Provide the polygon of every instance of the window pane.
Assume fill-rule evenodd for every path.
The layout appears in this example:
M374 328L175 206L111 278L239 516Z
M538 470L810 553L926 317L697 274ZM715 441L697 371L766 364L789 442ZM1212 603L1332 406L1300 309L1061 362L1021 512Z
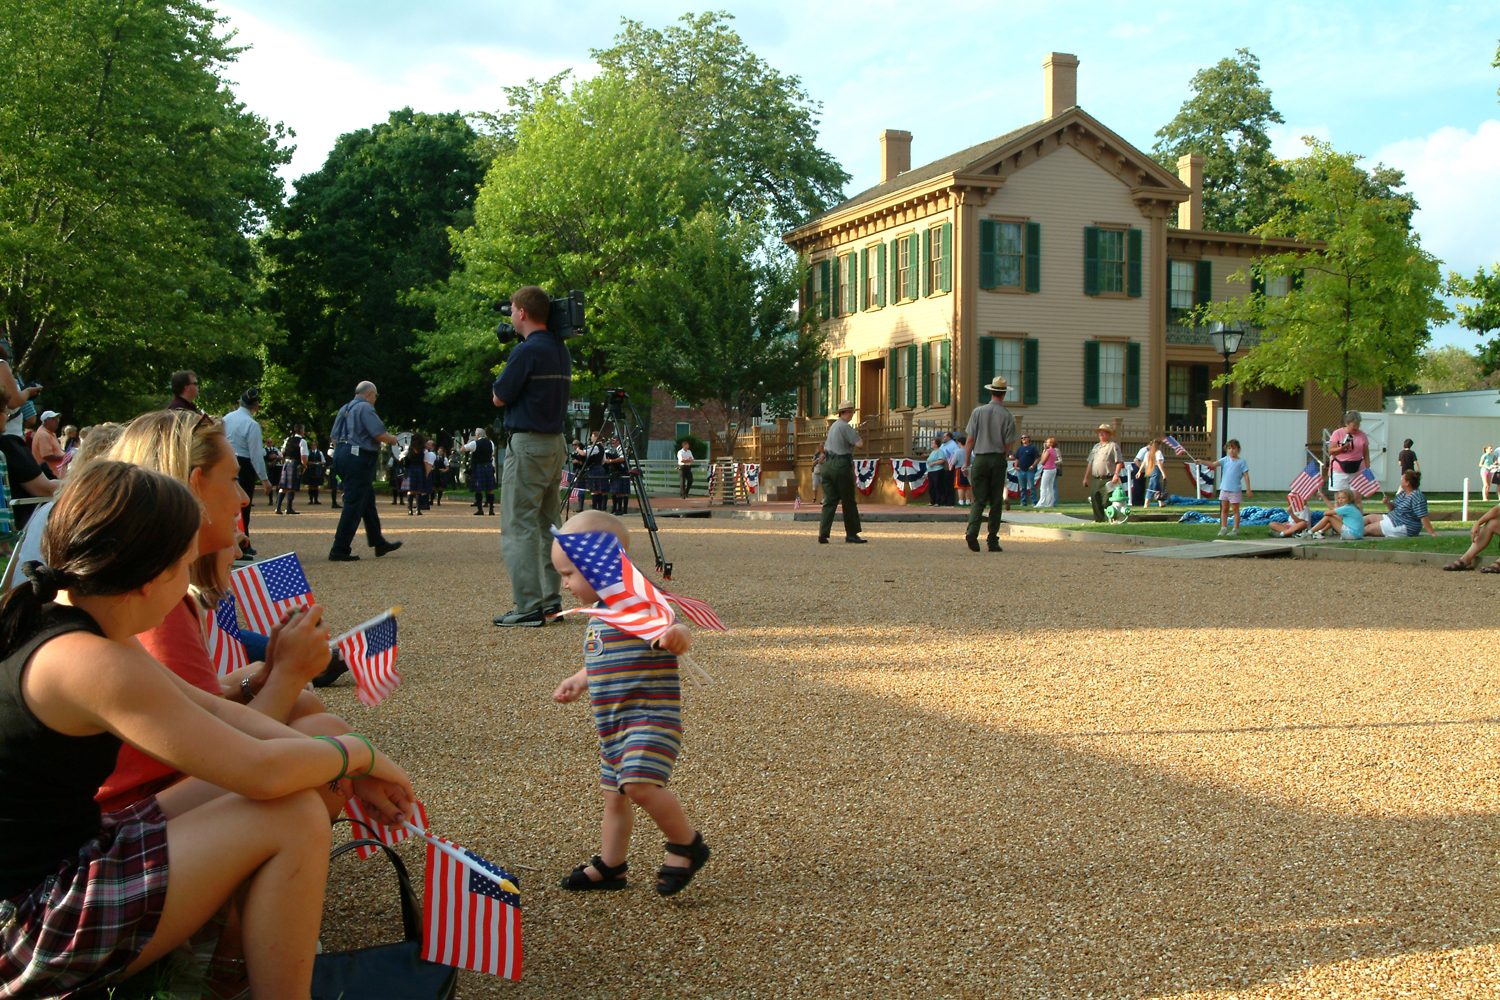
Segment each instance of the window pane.
M851 258L845 256L837 258L835 265L837 269L837 281L839 289L839 304L841 313L848 313L853 311L850 303L849 292L849 265Z
M1191 370L1185 366L1175 365L1168 368L1168 390L1167 409L1169 421L1187 422L1191 407Z
M935 293L941 291L942 243L940 227L929 230L931 251L927 264L929 271L928 279L930 292Z
M1101 405L1123 405L1125 401L1125 343L1102 342L1100 348L1099 401Z
M1099 235L1099 287L1101 292L1125 292L1125 232L1117 230L1100 230Z
M1006 378L1008 386L1004 401L1011 402L1020 400L1023 375L1023 341L1016 339L996 339L995 344L995 372Z
M1264 282L1265 294L1267 298L1284 297L1289 293L1289 276L1284 275L1265 278Z
M687 422L676 422L676 431L674 436L679 443L691 434L691 425Z
M1173 310L1191 310L1195 304L1196 262L1173 260L1170 266L1170 305Z
M867 306L872 307L877 306L879 289L878 258L878 248L870 247L865 252L866 260L865 265Z

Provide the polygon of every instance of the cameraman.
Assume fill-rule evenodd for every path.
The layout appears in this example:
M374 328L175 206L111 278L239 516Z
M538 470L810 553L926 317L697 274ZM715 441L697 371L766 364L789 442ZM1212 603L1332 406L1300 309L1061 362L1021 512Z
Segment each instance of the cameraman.
M560 578L551 561L551 527L561 526L560 479L566 456L566 412L571 390L571 357L561 338L547 329L550 307L548 295L538 286L525 286L511 296L511 323L522 341L514 347L491 392L495 406L504 408L504 426L511 432L501 478L501 549L513 590L514 609L493 619L495 625L538 627L561 610Z

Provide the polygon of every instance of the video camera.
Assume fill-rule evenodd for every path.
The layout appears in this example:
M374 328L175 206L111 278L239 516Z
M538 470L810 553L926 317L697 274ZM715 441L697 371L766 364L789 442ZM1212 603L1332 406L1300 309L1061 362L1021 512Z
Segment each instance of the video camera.
M585 314L585 297L582 291L572 290L567 297L550 298L547 330L562 339L567 339L587 333ZM502 345L517 338L518 334L510 323L502 322L497 326L496 335ZM511 317L512 304L507 300L495 304L493 308L504 316Z

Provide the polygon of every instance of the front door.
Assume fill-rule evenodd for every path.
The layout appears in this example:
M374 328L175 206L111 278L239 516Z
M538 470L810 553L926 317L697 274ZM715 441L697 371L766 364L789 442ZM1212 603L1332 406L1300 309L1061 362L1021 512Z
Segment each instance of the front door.
M886 358L860 362L859 415L860 420L873 416L885 413L887 409L888 380L886 374Z

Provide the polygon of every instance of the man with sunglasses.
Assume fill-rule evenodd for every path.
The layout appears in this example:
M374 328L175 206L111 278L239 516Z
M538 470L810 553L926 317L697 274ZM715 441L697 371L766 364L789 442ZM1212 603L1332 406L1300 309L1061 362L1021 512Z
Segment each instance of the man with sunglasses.
M199 379L193 371L179 371L171 377L171 386L174 397L165 409L172 410L183 410L196 413L202 412L196 405L195 401L199 393Z

